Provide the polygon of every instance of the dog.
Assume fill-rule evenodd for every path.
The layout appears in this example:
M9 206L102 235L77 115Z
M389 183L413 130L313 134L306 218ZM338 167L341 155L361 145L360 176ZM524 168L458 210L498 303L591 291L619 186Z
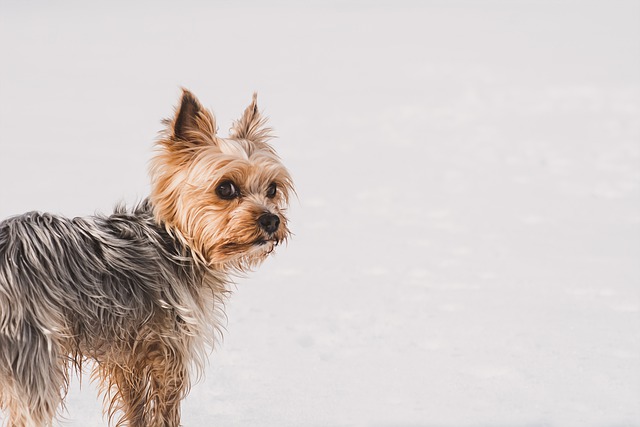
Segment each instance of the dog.
M81 373L84 361L93 360L91 378L99 383L110 425L138 427L180 425L180 403L188 393L192 378L202 373L206 352L218 339L224 318L223 307L233 275L253 270L290 236L286 210L294 189L291 176L269 143L272 133L258 107L256 93L240 119L234 122L228 138L218 137L215 117L185 88L173 117L165 120L150 167L151 189L149 197L131 209L118 205L111 216L99 215L71 219L47 213L32 212L0 221L0 404L10 427L50 426L63 406L72 371Z

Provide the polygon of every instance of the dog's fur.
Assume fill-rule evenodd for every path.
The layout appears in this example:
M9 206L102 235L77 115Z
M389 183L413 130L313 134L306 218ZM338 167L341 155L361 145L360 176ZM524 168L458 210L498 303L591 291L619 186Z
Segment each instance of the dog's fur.
M213 345L221 324L222 310L230 274L255 267L289 236L285 211L293 188L290 176L267 141L271 133L256 105L256 95L227 138L218 137L215 118L185 89L173 119L165 120L166 128L158 142L158 150L151 164L152 191L149 198L130 211L119 206L112 215L69 219L55 215L32 212L0 222L0 408L4 410L10 426L50 426L63 404L72 369L80 371L86 358L95 360L92 376L100 383L110 421L129 426L179 426L181 401L188 392L192 374L202 370L206 347Z

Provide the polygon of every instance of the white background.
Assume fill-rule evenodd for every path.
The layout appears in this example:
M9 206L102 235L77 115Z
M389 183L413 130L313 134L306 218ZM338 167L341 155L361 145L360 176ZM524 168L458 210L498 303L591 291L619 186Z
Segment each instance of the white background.
M148 194L147 168L161 118L170 116L183 85L216 113L222 134L250 101L253 90L279 136L274 145L296 180L298 196L289 211L295 237L257 272L240 280L227 308L228 322L224 342L212 353L205 380L196 385L182 407L184 426L369 426L373 427L582 426L640 426L640 3L617 1L387 1L245 2L26 2L0 0L0 218L34 209L73 216L109 211L117 201L135 202ZM96 392L86 375L81 387L73 380L63 426L105 426Z

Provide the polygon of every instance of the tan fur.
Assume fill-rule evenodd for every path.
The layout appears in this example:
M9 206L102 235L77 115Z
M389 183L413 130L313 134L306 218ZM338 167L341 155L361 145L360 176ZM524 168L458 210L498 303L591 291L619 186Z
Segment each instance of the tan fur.
M253 226L258 215L266 211L278 214L283 222L275 237L278 242L285 241L289 234L284 214L292 188L292 179L271 147L267 144L271 130L265 127L266 119L258 112L255 93L253 100L239 121L235 121L230 138L221 138L216 135L216 122L211 112L198 104L199 110L195 122L185 132L186 139L176 139L174 128L180 109L172 121L166 121L167 127L159 141L159 150L151 165L152 185L151 200L155 208L156 217L163 220L171 232L191 247L205 263L218 269L250 268L260 262L271 251L246 252L260 236L260 232ZM246 193L241 204L238 200L231 203L218 199L213 190L217 184L227 179L242 184ZM274 199L268 199L263 195L271 181L277 183L278 193ZM192 97L187 90L182 97ZM187 204L190 209L182 209Z

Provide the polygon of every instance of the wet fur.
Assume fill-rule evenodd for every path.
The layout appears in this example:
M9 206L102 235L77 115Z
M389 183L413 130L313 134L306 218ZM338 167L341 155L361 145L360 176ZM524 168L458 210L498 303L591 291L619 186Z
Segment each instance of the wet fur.
M0 222L0 407L7 413L9 426L50 426L63 403L72 369L81 371L84 360L95 360L92 376L101 386L110 420L128 426L179 426L181 401L189 390L192 375L202 369L206 348L212 346L219 331L230 273L247 270L261 263L289 234L284 213L293 183L267 141L269 132L254 99L227 139L217 137L215 119L186 89L173 119L166 121L167 128L159 141L151 170L152 196L130 211L119 206L112 215L69 219L51 214L32 212ZM215 196L216 185L232 178L244 192L237 200L221 200ZM277 231L268 234L255 223L264 212L279 216L281 224ZM277 183L278 194L271 198L263 196L268 183Z

